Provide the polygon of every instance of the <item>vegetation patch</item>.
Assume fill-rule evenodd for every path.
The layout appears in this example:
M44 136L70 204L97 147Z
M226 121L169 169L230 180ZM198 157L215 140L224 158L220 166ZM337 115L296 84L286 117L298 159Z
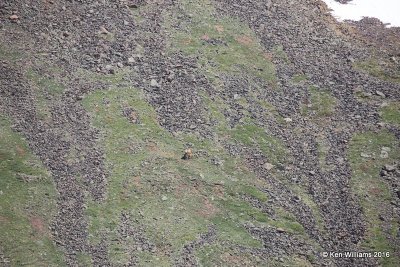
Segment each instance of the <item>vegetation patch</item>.
M283 45L278 45L273 48L273 53L275 56L276 57L282 60L286 63L289 63L290 61L290 60L287 54L284 49Z
M378 133L368 132L356 134L351 140L349 154L349 158L352 169L352 175L351 184L354 193L358 198L360 203L363 208L364 214L368 222L368 229L363 246L371 251L386 251L391 252L391 257L382 259L383 266L397 266L399 260L394 254L395 247L389 241L388 236L392 234L394 239L399 224L393 219L387 222L392 230L388 233L383 231L383 221L379 219L382 210L390 209L390 202L392 198L389 188L380 175L380 171L385 164L392 164L399 161L400 157L400 153L399 142L393 134L384 131ZM382 150L386 151L388 155L382 155Z
M280 165L288 161L288 156L286 147L283 144L281 140L267 133L265 129L255 124L255 122L247 117L239 124L232 128L228 125L225 117L221 110L225 107L222 100L216 97L212 100L207 95L202 95L202 98L208 110L209 120L216 123L214 126L214 132L218 133L218 138L227 142L234 143L238 143L248 147L260 149L263 154L267 157L270 163ZM270 110L275 111L272 105L267 105Z
M235 190L247 186L249 192L255 194L257 180L251 173L237 167L236 159L230 158L223 150L221 146L191 135L182 135L175 137L159 126L155 112L145 100L142 92L134 88L113 88L113 90L92 93L84 99L84 105L92 114L95 126L102 130L107 163L110 172L107 201L101 204L91 202L87 211L90 224L90 234L92 242L97 242L99 238L98 233L106 231L110 239L116 238L121 212L129 212L136 218L142 218L136 223L144 228L145 237L160 250L167 245L176 254L187 243L194 240L202 233L206 232L209 225L215 223L221 230L220 240L227 240L249 246L258 245L258 241L248 234L241 224L242 220L232 220L231 212L226 203L241 203L238 195L229 196L225 194L226 186ZM207 151L210 156L198 156L191 160L183 161L181 157L187 143L192 143L194 151ZM140 124L133 124L122 114L125 106L134 107L140 119ZM210 160L215 154L224 161L222 166L213 165ZM110 251L110 257L119 262L114 252ZM119 251L118 259L123 256L124 251ZM105 106L103 99L108 100ZM263 216L259 210L258 216Z
M364 61L360 61L353 64L355 68L365 72L372 76L373 76L382 80L390 81L391 82L400 83L400 71L398 65L398 63L393 62L389 60L383 60L375 58L371 58L369 59Z
M50 111L51 101L59 97L64 92L65 88L61 83L56 82L54 78L49 77L32 69L31 69L26 72L26 77L31 84L33 89L33 92L35 96L36 104L36 110L38 114L39 118L46 120L50 118L51 114Z
M214 78L216 74L226 73L233 74L248 72L256 77L262 78L269 83L273 84L276 80L274 67L256 36L248 26L233 18L218 16L210 1L203 1L181 0L180 10L175 10L166 16L166 24L164 27L168 30L172 29L169 40L169 48L170 52L181 52L198 57L198 62L207 76Z
M0 59L5 60L6 60L9 62L15 63L17 61L23 58L24 55L19 51L18 52L12 49L10 49L6 47L2 44L0 44Z
M11 129L10 123L5 117L0 116L0 208L0 246L6 257L9 259L12 266L65 266L62 252L58 250L53 242L53 238L49 230L49 226L56 212L56 191L52 179L40 162L31 152L25 140Z
M85 253L81 252L79 253L77 253L77 259L78 263L82 266L91 266L92 264L91 256Z
M322 90L315 86L311 86L309 89L310 95L310 101L307 105L303 105L302 110L302 114L311 116L317 119L326 117L330 116L334 113L336 104L336 99L327 91Z
M263 266L264 261L257 256L252 255L249 253L242 252L233 249L226 245L213 244L215 245L208 245L200 248L196 255L201 266L224 266L228 267L233 266Z
M380 114L384 122L392 124L400 127L400 102L391 102L382 108Z
M132 253L136 253L140 261L158 260L171 263L179 254L184 245L197 239L200 234L207 232L210 225L214 225L217 230L217 244L226 242L247 247L261 247L262 243L248 233L244 226L248 221L255 224L286 228L288 232L302 233L301 226L289 215L278 215L276 220L271 220L260 210L251 206L242 200L243 196L249 196L264 202L268 199L260 189L268 186L245 167L240 158L231 157L219 142L225 137L248 145L258 146L266 153L270 153L272 162L283 160L284 150L279 141L269 137L260 127L250 124L232 129L224 133L227 125L223 123L215 125L218 136L215 140L205 139L195 135L180 133L173 135L165 130L158 124L156 112L146 101L142 90L129 87L123 88L112 85L109 90L93 92L85 97L82 103L92 116L94 126L101 130L107 165L110 172L108 184L107 199L104 203L89 202L87 212L91 242L95 243L100 240L102 232L106 232L110 244L109 255L113 262L122 264L127 261ZM133 252L123 248L132 247L132 241L118 239L118 230L122 213L130 213L135 220L132 226L142 229L143 236L156 247L154 251ZM216 102L209 99L209 111L211 116L219 117L221 113ZM127 107L134 109L139 123L131 123L124 113ZM189 143L195 155L193 159L187 160L180 159ZM215 164L216 157L220 163ZM114 78L110 77L111 84ZM171 251L165 254L165 250Z
M247 146L259 148L268 159L270 163L274 164L281 165L286 161L286 149L280 140L272 136L267 134L265 130L261 127L256 125L250 121L247 123L241 124L230 130L230 137L235 141Z

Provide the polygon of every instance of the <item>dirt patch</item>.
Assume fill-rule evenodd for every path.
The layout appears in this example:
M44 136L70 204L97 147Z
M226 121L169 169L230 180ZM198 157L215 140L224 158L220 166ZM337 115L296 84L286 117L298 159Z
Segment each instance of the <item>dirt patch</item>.
M254 41L251 37L244 35L240 35L242 36L239 36L235 38L237 42L243 45L248 46L253 44L254 42Z
M179 198L180 197L187 195L189 195L194 198L200 198L204 189L202 185L198 183L193 184L189 184L185 182L181 182L183 183L178 183L174 191L175 196Z
M209 218L214 216L215 214L219 212L219 209L212 204L207 198L204 198L203 200L203 204L202 208L197 212L203 217Z
M213 193L220 198L224 198L224 194L225 195L223 186L219 185L217 185L213 187Z
M147 150L151 151L152 152L158 152L160 151L156 143L155 142L151 142L151 141L147 143L146 146Z
M182 42L183 45L188 45L192 43L192 39L190 38L185 38L187 39L183 39Z
M44 234L46 231L45 232L45 227L44 222L40 217L34 216L35 217L30 217L29 221L33 229L40 234Z
M383 191L379 188L375 187L371 188L368 190L369 193L375 196L381 196L382 192Z
M23 157L26 153L26 152L22 147L18 145L16 148L17 155L21 157Z
M263 53L264 58L270 61L274 60L273 59L273 54L271 53L264 52L266 53Z
M137 176L133 177L133 184L138 188L142 188L141 179L141 177L140 176Z
M205 34L205 36L204 34L201 38L201 40L208 41L210 40L210 37L209 36Z
M150 152L151 152L158 157L169 158L174 158L175 156L175 154L173 152L161 150L157 143L153 142L154 141L150 141L146 143L146 149Z
M215 25L215 28L218 33L220 33L224 32L224 27L221 25Z
M7 217L1 216L0 216L0 223L3 223L1 224L6 223L10 222L10 221Z

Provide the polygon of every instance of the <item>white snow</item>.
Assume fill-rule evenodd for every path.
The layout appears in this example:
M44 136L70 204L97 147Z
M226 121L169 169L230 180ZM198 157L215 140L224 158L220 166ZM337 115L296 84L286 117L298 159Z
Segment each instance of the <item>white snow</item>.
M390 23L389 27L395 26L400 27L400 0L354 0L347 4L341 4L333 0L322 0L327 4L329 8L333 10L332 13L333 16L340 21L347 20L351 20L358 21L365 17L372 17L377 18L384 23Z

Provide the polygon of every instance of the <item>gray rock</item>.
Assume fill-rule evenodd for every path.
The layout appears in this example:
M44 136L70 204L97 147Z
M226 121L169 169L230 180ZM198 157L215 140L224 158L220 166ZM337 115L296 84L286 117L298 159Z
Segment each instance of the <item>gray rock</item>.
M167 81L172 82L174 80L175 76L175 75L176 74L172 73L168 75L167 80Z
M387 151L382 150L380 154L380 158L383 158L384 159L389 157L389 155Z
M115 70L113 66L111 65L107 65L106 64L105 69L108 73L113 74L115 73Z
M221 159L217 157L213 157L211 160L211 163L217 166L222 166L223 164L223 160L221 160Z
M160 86L158 82L156 81L158 80L152 79L151 80L150 84L152 87L156 87L159 88Z
M360 156L364 158L371 158L371 155L368 154L364 152L361 152Z
M274 165L270 163L268 163L268 162L264 164L264 168L269 171L270 170L274 168Z
M391 172L395 171L396 167L395 165L386 164L385 166L384 164L384 170L388 171L386 172Z
M375 93L377 93L375 94L382 97L386 97L386 95L382 92L377 90Z

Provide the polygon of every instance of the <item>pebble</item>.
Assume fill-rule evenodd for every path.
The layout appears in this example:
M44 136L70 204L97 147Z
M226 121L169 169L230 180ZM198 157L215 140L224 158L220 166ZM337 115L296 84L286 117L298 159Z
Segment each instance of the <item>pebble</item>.
M167 76L167 80L168 82L172 82L174 80L175 76L175 75L176 74L172 73Z
M100 33L103 34L109 34L110 32L103 26L101 26L100 29Z
M111 74L115 74L115 70L113 66L111 65L106 65L105 68L106 71Z
M385 159L389 157L389 153L386 151L382 150L380 154L380 158Z
M363 151L360 155L361 157L366 158L371 158L371 155L368 154L364 152Z
M269 164L268 162L264 164L264 168L269 171L270 169L271 171L274 167L274 165L270 163Z
M15 21L19 19L19 17L18 16L14 14L15 15L11 15L10 18L9 16L10 20Z
M152 86L150 87L155 87L159 88L160 86L158 82L156 81L158 80L152 79L151 80L150 85Z
M388 172L394 172L396 170L396 166L394 165L387 164L385 165L384 166L384 170L386 170Z
M380 91L376 91L376 93L375 91L376 95L383 97L386 97L384 93Z

